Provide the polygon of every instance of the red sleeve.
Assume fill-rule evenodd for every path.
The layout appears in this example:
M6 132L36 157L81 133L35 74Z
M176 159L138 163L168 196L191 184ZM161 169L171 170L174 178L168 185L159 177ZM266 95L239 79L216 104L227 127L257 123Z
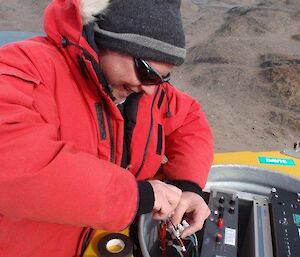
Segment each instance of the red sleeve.
M35 87L44 87L40 82L17 70L13 73L4 75L0 66L0 198L0 213L12 219L26 219L54 223L67 224L77 226L89 226L109 230L119 230L124 228L131 222L135 215L137 207L137 186L135 178L128 172L109 162L100 160L91 154L76 151L72 146L65 142L59 140L59 124L52 124L46 121L34 106L34 93ZM47 106L51 109L56 106Z
M172 114L170 118L167 118L165 125L166 143L166 154L168 161L163 168L163 172L168 179L179 180L188 180L196 183L202 188L204 188L213 159L213 140L211 130L204 114L200 109L200 105L191 97L169 86L168 89L170 109Z

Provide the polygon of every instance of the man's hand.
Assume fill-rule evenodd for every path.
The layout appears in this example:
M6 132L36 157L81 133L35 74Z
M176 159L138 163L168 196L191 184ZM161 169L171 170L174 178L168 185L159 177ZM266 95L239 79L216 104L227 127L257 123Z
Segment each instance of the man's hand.
M183 192L179 203L175 210L175 211L171 218L172 222L176 226L181 223L181 222L185 214L187 217L187 222L191 225L182 232L181 237L184 238L194 233L202 228L205 220L210 214L210 210L205 202L202 197L195 193L191 192Z
M178 188L172 185L170 185L158 180L152 180L148 182L152 185L152 186L154 193L154 199L153 218L159 220L164 220L171 216L173 213L178 204L181 199L182 191Z

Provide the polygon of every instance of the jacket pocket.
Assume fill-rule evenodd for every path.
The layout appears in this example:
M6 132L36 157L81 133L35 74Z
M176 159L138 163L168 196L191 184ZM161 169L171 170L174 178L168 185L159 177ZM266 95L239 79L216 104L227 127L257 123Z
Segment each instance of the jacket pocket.
M2 75L11 76L22 80L28 82L30 82L36 85L38 85L42 82L38 79L34 78L26 73L16 69L7 67L3 69L1 69L0 74Z
M161 155L163 146L163 128L161 124L158 124L157 131L157 141L156 154Z
M97 116L99 128L101 141L106 139L106 133L104 117L102 106L101 107L100 103L97 103L95 104Z

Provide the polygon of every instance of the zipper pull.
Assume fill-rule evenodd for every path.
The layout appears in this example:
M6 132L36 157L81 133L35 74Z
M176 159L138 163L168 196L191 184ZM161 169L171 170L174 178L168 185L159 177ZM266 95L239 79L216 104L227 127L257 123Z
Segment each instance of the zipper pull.
M131 171L133 167L132 163L131 165L130 163L128 166L127 164L126 170Z

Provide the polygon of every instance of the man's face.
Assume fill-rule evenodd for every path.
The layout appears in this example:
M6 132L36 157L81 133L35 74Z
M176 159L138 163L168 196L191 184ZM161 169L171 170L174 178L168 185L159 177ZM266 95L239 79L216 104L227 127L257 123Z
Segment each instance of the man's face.
M109 85L111 86L113 95L116 99L116 103L122 102L124 100L132 93L140 92L144 92L148 95L152 94L154 90L155 86L149 85L143 85L139 80L136 73L135 65L133 57L114 51L106 49L101 50L99 55L100 61L100 67L104 74ZM148 61L149 65L152 67L163 76L167 75L171 70L173 66L169 64L152 61Z

